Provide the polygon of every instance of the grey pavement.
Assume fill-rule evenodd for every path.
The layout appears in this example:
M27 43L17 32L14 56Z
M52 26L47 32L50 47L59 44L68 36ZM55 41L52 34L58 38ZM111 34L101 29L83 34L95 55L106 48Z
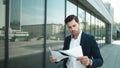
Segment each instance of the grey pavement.
M116 40L118 41L113 41L112 44L107 45L100 48L100 50L104 60L103 66L99 68L120 68L120 40Z

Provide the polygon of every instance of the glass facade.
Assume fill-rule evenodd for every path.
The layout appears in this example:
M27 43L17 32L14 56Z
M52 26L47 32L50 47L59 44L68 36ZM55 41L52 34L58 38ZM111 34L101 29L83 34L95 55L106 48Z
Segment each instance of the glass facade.
M67 4L66 11L66 17L69 15L73 14L77 16L77 6L70 1L72 0L68 1L67 0L66 6ZM70 35L70 33L67 27L66 29L66 36Z
M91 34L90 30L91 32L91 25L90 27L91 23L91 17L90 13L86 12L86 20L85 18L86 22L86 33Z
M10 3L10 22L9 26L10 24L10 29L13 30L20 30L20 20L21 6L21 2L20 4L21 0L11 0Z
M4 68L4 64L5 60L4 62L5 58L5 39L4 41L5 37L5 10L6 12L5 8L6 6L5 5L5 1L4 0L0 0L0 68Z
M11 12L10 15L10 23L9 40L10 38L9 43L9 68L43 68L43 60L44 62L43 57L43 46L44 36L43 38L44 32L44 0L10 0L10 7L11 5L10 12Z
M86 27L84 26L86 25L85 18L85 10L82 9L78 7L78 17L81 22L81 25L80 27L84 32Z
M70 1L72 0L68 1L67 0L67 5L66 10L67 8L66 14L67 16L72 14L77 15L77 6Z
M92 14L91 17L91 35L95 36L95 18Z
M88 9L84 6L80 4L77 4L80 2L75 2L78 0L9 0L9 21L8 25L9 25L8 31L9 29L8 38L9 41L7 42L9 47L8 49L9 55L9 64L8 68L58 68L62 67L62 62L58 63L59 64L54 64L50 62L49 57L50 54L48 50L48 47L50 47L54 50L58 50L62 48L65 36L70 35L69 31L64 22L65 17L71 14L77 15L81 22L81 26L80 27L82 30L83 31L94 36L96 40L99 45L99 47L104 45L106 40L106 25L104 21L98 16L92 12L88 10L85 9ZM3 48L6 48L4 42L5 44L5 39L4 41L5 35L5 8L6 0L0 0L0 68L4 68L5 49Z
M46 50L48 50L48 47L50 47L54 50L58 50L58 49L62 48L63 44L64 36L64 24L65 10L64 12L65 6L65 1L63 0L47 0L47 15L46 30ZM49 55L50 55L48 51L47 51L46 56L46 68L58 68L58 66L62 65L60 64L55 64L51 63L49 59Z

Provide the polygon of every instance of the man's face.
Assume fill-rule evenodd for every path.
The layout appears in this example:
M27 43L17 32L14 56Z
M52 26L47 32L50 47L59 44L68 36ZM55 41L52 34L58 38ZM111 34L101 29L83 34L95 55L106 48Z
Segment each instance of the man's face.
M77 35L78 34L80 29L79 30L80 26L80 23L79 22L77 23L73 18L73 20L67 23L67 25L69 29L69 30L73 36Z

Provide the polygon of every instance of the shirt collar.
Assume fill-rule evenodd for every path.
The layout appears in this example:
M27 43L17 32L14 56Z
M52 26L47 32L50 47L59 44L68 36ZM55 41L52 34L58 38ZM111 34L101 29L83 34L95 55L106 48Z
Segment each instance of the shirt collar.
M80 39L81 37L82 31L81 29L77 39Z

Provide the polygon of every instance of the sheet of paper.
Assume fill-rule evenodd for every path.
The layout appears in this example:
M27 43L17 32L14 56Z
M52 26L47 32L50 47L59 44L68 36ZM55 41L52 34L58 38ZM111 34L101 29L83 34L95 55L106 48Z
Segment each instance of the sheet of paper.
M76 58L82 56L83 56L83 54L81 46L80 45L78 46L68 50L60 50L60 52L61 52L68 55Z
M78 46L68 50L61 50L59 51L72 57L78 58L77 57L83 56L83 54L81 46L80 45ZM87 67L83 65L79 62L81 61L76 61L75 68L85 68ZM70 66L70 68L71 68L71 67Z
M67 56L66 56L57 51L52 50L50 47L48 48L52 56L58 60L56 61L59 61L63 59L69 57Z

